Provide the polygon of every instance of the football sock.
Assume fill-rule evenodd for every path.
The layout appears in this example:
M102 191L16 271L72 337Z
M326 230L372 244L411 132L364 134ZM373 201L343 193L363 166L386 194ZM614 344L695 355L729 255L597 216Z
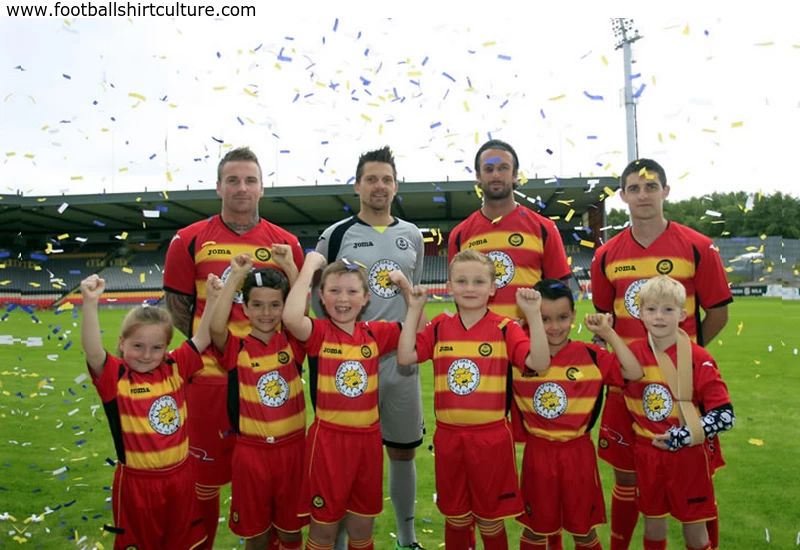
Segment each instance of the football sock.
M712 550L712 548L711 541L708 541L703 547L699 548L693 548L687 545L686 548L688 550Z
M284 542L279 540L278 545L279 543L278 550L302 550L302 538L294 542Z
M480 526L480 533L483 544L485 550L508 550L508 541L504 523L504 521L500 520L488 526Z
M333 545L322 545L315 542L309 537L306 542L305 550L333 550Z
M552 535L547 535L547 546L548 550L563 550L563 544L561 531L557 533Z
M389 478L388 482L390 498L395 511L397 535L397 544L402 547L410 545L417 540L415 533L415 506L417 482L415 460L393 460L389 459Z
M451 550L459 550L476 549L475 544L470 541L470 532L473 521L471 516L456 518L446 518L445 529L445 547Z
M719 546L719 523L718 518L714 518L714 519L707 521L706 524L709 540L711 544L710 548L713 550L718 550Z
M589 542L580 543L577 541L575 541L575 550L602 550L602 546L600 542L599 538L596 533L593 540Z
M196 492L198 499L200 511L206 531L207 539L205 543L206 548L210 549L214 547L214 542L219 522L220 508L220 487L212 487L196 484Z
M547 538L543 538L536 540L526 537L524 531L520 541L520 550L547 550Z
M628 550L634 530L638 521L639 511L635 500L636 486L630 486L615 484L612 493L611 534L610 550Z
M644 547L643 545L644 550L667 550L667 541L666 539L658 541L654 541L644 538Z
M348 543L348 550L374 550L374 541L372 537L365 540L356 540L350 539Z

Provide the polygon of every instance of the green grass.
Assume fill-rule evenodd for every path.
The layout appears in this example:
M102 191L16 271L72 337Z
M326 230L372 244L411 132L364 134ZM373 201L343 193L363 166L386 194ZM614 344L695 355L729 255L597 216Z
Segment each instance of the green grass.
M17 308L0 325L0 334L23 339L41 337L42 347L28 347L18 341L0 348L0 514L11 514L17 521L0 520L0 547L17 547L15 528L31 535L24 547L55 549L114 545L112 539L101 532L102 524L112 521L108 500L114 471L105 458L114 458L113 445L99 398L87 379L79 384L74 380L86 371L78 341L79 319L69 311L56 315L51 312L36 313L41 323L34 323L30 315ZM708 348L717 359L731 393L737 416L737 426L722 438L728 467L716 475L717 498L720 506L722 549L793 548L800 525L797 515L800 505L798 458L800 454L800 409L797 398L800 387L800 357L792 352L800 345L800 303L784 303L775 299L737 299L726 330ZM417 458L418 482L417 533L421 543L431 550L443 544L443 519L436 509L431 496L435 493L433 455L428 449L432 439L433 418L431 369L422 365L423 395L428 431ZM394 516L385 487L386 503L375 529L376 549L390 549L393 544ZM113 347L124 310L103 310L100 315L107 347ZM240 541L222 524L217 539L216 548L237 548ZM613 479L610 468L601 462L601 474L609 507ZM669 549L684 549L678 524L671 522ZM511 522L507 523L511 549L518 547L519 528ZM428 308L429 318L442 311L446 305L432 302ZM41 514L48 508L55 510L36 523L24 520ZM641 546L641 521L631 547ZM608 547L608 528L600 529L603 546ZM579 317L589 310L588 303L580 303ZM766 545L764 528L769 528L772 544ZM53 471L66 466L70 469L63 474L54 476ZM748 443L752 438L764 441L762 447ZM565 547L572 548L572 541L566 536ZM224 502L222 515L226 515L229 502ZM229 490L224 490L223 502L229 497ZM577 338L587 337L585 329Z

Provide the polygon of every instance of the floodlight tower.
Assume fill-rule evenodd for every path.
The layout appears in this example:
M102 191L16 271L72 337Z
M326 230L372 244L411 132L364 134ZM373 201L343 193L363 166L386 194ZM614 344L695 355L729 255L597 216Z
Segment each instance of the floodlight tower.
M634 97L631 77L633 64L631 45L636 41L642 38L632 19L624 18L615 18L611 20L613 32L616 39L615 49L623 48L625 86L624 87L624 99L626 114L627 136L627 149L628 163L638 158L637 130L636 117L636 101Z

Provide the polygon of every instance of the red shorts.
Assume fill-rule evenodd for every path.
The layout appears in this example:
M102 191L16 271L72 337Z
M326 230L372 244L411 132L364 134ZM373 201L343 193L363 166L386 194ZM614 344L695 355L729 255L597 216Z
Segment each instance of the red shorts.
M577 439L561 442L530 436L526 445L523 459L521 489L526 513L516 519L539 536L553 534L563 529L574 535L585 536L595 527L606 522L605 506L594 447L589 435L585 434Z
M236 438L235 433L231 426L227 411L227 386L223 384L210 384L199 382L193 382L187 385L187 407L190 453L195 458L196 484L212 487L218 487L231 482L231 461Z
M481 519L490 520L519 516L523 510L519 487L514 441L509 423L505 420L474 426L457 426L438 422L434 437L437 505L441 513L448 517L460 517L471 513Z
M130 468L118 463L114 479L112 504L115 527L105 529L116 534L114 548L120 550L131 548L169 548L177 550L187 550L199 547L206 539L205 528L200 513L194 485L195 479L193 462L187 459L175 466L164 470L146 470Z
M239 437L233 453L232 496L229 524L231 531L239 537L250 538L263 534L274 525L279 530L286 532L299 532L309 521L298 517L299 492L297 488L302 486L302 480L305 439L305 432L299 432L274 444L257 441L246 437Z
M313 520L319 523L335 523L343 519L347 512L364 516L378 516L383 509L383 443L379 424L366 428L345 427L316 419L310 428L307 435L304 464L306 473L299 512L303 516L310 515Z
M710 458L709 460L710 472L712 476L718 470L726 466L726 463L723 457L721 449L719 436L716 436L713 441L706 441L705 445Z
M717 511L707 452L705 446L685 447L676 452L660 450L652 446L651 440L638 437L634 449L637 477L637 500L639 508L646 517L663 517L669 514L682 523L690 523L710 520L717 517Z
M627 409L622 392L614 388L609 388L602 415L598 443L598 456L617 470L632 472L635 468L633 456L633 444L635 437L635 433L633 429L633 421Z

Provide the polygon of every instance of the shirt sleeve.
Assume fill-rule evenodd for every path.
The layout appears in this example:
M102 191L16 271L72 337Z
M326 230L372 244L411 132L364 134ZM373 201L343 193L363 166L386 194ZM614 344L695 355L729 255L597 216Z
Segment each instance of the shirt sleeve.
M514 367L524 369L526 359L530 351L530 338L517 322L511 321L506 326L506 332L505 336L508 358Z
M313 357L317 357L319 354L329 321L326 319L311 319L312 325L312 330L309 337L302 345L307 355Z
M196 292L195 287L195 265L194 260L189 254L187 237L179 231L173 238L170 244L166 255L163 273L163 281L164 289L170 291L190 296L194 296Z
M304 260L305 256L304 251L297 237L290 233L289 235L291 238L287 244L291 245L293 253L293 259L296 266L299 272L302 268L304 264Z
M731 292L728 285L726 273L719 253L710 239L704 239L694 245L699 255L699 261L694 279L699 305L705 310L725 305L733 301Z
M439 320L435 319L427 324L423 330L424 331L416 333L416 350L418 362L419 363L432 359L435 345L434 335L435 325Z
M313 283L310 301L310 306L316 317L321 319L325 317L325 312L319 300L319 277L316 277L318 283L314 284ZM330 226L322 234L316 244L315 251L319 253L328 259L329 241L331 233L332 233Z
M571 269L567 261L566 254L560 234L554 222L551 226L542 225L542 233L548 235L544 243L542 270L543 278L564 279L571 275Z
M204 367L202 356L197 350L191 339L187 339L181 346L168 354L170 358L177 363L180 375L185 380L187 380Z
M306 351L302 343L297 340L294 336L287 332L287 339L290 346L294 355L294 359L298 366L298 369L302 369L302 366L306 356Z
M603 383L610 386L620 387L624 386L625 382L622 374L621 365L618 356L599 346L587 343L587 349L592 351L595 362L600 372Z
M121 359L112 356L106 351L106 356L101 374L98 377L92 369L89 369L92 381L103 403L113 401L117 396L117 383L119 379L119 371L120 367L123 363Z
M605 260L605 251L598 250L595 254L591 263L590 272L592 291L592 300L595 307L598 311L613 313L614 307L614 287L607 278L603 269L603 263Z
M417 251L415 265L411 283L413 285L420 285L422 281L424 256L424 241L421 232L417 230L414 241L415 250Z
M384 355L396 350L398 344L402 326L400 322L374 321L365 323L375 337L378 348L379 355Z
M710 354L698 346L693 345L693 401L701 405L706 412L723 405L731 403L727 387L721 377L720 372L714 359Z
M461 223L452 231L451 231L448 237L448 259L447 263L449 265L456 253L460 251L457 247L456 244L458 240L458 236L461 230Z
M208 348L214 349L216 358L220 367L227 371L231 371L238 366L238 361L239 353L243 346L243 339L235 336L229 331L226 346L222 353L217 352L213 345Z

